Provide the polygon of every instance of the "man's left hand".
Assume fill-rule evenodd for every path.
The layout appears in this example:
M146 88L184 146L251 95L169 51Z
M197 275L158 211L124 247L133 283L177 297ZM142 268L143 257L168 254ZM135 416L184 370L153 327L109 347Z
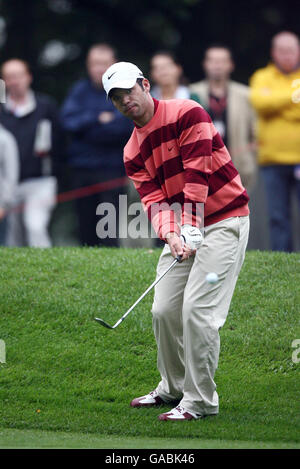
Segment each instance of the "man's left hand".
M188 258L192 255L195 254L195 250L193 250L186 244L181 236L179 237L176 233L170 232L166 237L166 239L169 245L173 257L181 256L183 261L184 260Z
M192 250L196 250L199 249L203 242L203 236L199 228L195 227L191 225L186 224L182 226L181 231L181 235L183 239L187 246L189 246Z

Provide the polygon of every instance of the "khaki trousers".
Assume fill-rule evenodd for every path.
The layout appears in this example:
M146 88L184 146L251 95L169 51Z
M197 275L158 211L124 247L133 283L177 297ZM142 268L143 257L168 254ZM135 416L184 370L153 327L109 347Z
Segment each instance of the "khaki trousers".
M158 349L157 364L161 377L157 392L166 401L181 400L180 404L187 410L203 415L218 414L219 405L214 378L218 363L220 345L219 330L225 323L237 279L244 260L249 231L249 216L228 218L205 228L205 240L195 255L175 266L156 286L152 310L153 318L153 327ZM167 244L160 257L157 269L158 276L166 269L173 259ZM205 279L208 272L218 273L219 281L214 284L207 283Z

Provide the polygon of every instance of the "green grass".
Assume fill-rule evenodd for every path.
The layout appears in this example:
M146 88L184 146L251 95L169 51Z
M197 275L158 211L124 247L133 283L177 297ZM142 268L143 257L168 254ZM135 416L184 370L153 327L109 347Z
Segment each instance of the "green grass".
M300 254L248 252L235 292L227 321L221 332L221 353L216 379L220 401L220 414L216 417L190 422L158 422L158 409L131 409L128 404L133 397L146 393L155 387L159 379L156 367L156 348L152 332L150 308L153 295L149 294L117 330L111 331L103 328L93 321L93 316L100 316L112 324L124 313L154 279L156 265L160 251L113 249L54 248L49 250L0 248L0 278L1 284L0 307L0 338L6 343L6 364L0 365L0 446L28 446L25 441L28 434L29 446L38 446L40 440L50 432L54 446L67 445L96 445L114 444L128 445L159 441L164 442L173 441L175 445L192 444L229 444L265 447L299 447L300 435L299 400L300 364L292 362L292 341L300 338L299 315L300 293ZM34 445L34 432L40 436Z
M272 442L228 440L216 440L214 439L206 440L199 438L175 438L167 437L163 438L145 437L100 436L92 434L33 430L0 429L0 438L1 444L0 448L17 448L44 449L48 448L65 449L73 448L88 449L156 449L210 449L300 449L300 443Z

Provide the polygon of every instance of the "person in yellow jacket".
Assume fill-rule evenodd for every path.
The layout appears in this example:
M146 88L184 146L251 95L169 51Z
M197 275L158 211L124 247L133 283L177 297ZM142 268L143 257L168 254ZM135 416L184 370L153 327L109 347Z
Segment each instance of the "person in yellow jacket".
M250 100L258 116L257 130L258 148L258 161L261 168L265 185L268 209L272 250L292 252L292 240L291 213L291 193L296 188L300 212L300 177L299 173L300 165L300 45L299 38L291 32L284 31L279 33L272 39L271 50L272 62L264 68L257 70L250 79Z

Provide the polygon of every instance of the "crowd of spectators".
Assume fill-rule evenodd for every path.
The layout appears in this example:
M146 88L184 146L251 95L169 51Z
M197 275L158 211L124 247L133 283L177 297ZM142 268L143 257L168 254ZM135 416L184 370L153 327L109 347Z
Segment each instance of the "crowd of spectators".
M30 65L18 58L7 60L1 67L1 77L5 84L6 99L0 106L0 245L16 246L50 247L53 243L49 234L49 225L57 200L60 161L66 161L69 172L69 189L74 191L74 208L78 223L78 244L85 246L120 246L119 237L99 239L95 230L98 220L97 207L102 202L111 202L115 207L118 220L119 195L128 193L129 188L123 165L123 148L132 131L132 123L121 115L106 97L102 84L102 76L108 67L118 60L116 51L110 44L93 44L88 52L86 62L86 78L77 81L67 93L64 101L59 109L54 99L33 89ZM207 110L230 153L233 161L251 198L256 186L258 174L262 175L266 198L271 250L291 252L295 249L293 242L292 197L296 194L300 213L300 99L295 99L300 76L300 39L292 32L282 31L272 38L269 63L251 76L248 85L234 81L231 77L235 67L233 52L225 44L213 44L205 50L202 65L205 78L195 83L188 83L183 68L173 53L163 50L154 54L149 61L152 96L157 99L183 98L196 100Z

